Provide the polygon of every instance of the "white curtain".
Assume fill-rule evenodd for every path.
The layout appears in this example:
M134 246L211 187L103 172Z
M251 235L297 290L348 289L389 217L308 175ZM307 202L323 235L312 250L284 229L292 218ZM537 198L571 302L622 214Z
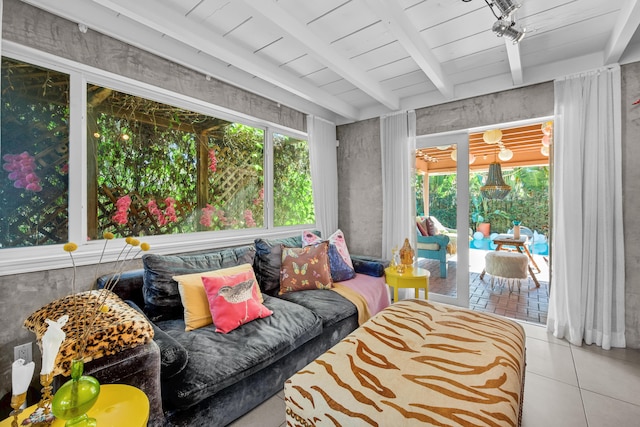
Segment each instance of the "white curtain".
M593 344L606 348L625 347L625 334L624 291L625 285L624 262L625 258L622 210L621 145L621 82L619 66L613 66L555 81L553 228L552 250L553 258L552 285L547 327L557 338L565 338L574 345Z
M415 159L415 145L416 119L414 110L381 117L381 139L383 207L382 257L386 259L391 259L393 246L401 247L406 237L409 239L415 249L416 232L415 217L415 197L413 187L413 178Z
M316 227L321 233L323 237L328 238L338 227L338 187L337 154L336 124L310 114L307 118L307 127L309 137L310 163L316 223Z

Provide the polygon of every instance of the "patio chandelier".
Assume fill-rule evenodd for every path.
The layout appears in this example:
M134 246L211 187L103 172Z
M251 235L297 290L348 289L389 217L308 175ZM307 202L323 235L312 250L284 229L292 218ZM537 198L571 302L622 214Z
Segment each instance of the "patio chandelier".
M479 188L483 197L489 199L503 199L507 196L511 189L511 187L504 182L501 169L501 165L497 161L490 164L487 178L485 184Z

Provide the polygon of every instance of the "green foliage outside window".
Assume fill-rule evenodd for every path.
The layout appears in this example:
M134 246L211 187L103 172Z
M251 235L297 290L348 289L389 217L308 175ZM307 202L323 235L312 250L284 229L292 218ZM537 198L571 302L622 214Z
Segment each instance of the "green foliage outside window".
M68 75L7 58L2 58L2 94L0 154L2 165L0 173L0 248L21 247L55 244L67 241L68 206L68 191L69 79Z
M314 208L308 146L307 141L297 139L274 133L274 150L274 226L281 226L303 224L311 224L315 222Z
M477 173L471 172L469 186L470 203L469 224L473 227L478 217L482 216L485 221L490 222L492 232L504 233L512 227L511 220L520 220L523 225L542 234L549 234L549 169L546 165L537 167L520 167L509 170L503 170L503 177L506 184L513 188L504 200L492 200L484 199L480 192L480 188L486 180L486 172ZM446 227L455 228L457 203L456 196L456 174L429 176L429 212L439 220ZM424 212L422 204L422 177L416 177L416 207L419 214Z
M263 180L264 130L223 120L97 86L89 86L88 103L94 107L89 112L89 133L93 140L97 161L98 223L96 235L102 230L114 227L120 234L146 235L184 233L200 231L263 227ZM121 215L112 215L114 211Z

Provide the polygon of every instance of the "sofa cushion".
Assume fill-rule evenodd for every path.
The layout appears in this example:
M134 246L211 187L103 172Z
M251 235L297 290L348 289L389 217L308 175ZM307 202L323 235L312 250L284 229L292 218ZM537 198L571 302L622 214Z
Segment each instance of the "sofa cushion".
M215 277L228 276L240 273L249 273L253 276L252 264L242 264L240 265L211 271L175 276L172 278L178 282L178 287L183 308L186 332L213 323L209 299L203 284L203 277ZM262 302L262 296L257 286L258 299Z
M287 293L277 297L304 307L312 311L322 319L323 327L327 328L357 313L357 309L355 305L345 298L336 292L329 290L314 290L308 290L297 292Z
M341 230L338 230L332 234L328 240L329 244L329 248L328 252L331 277L334 282L339 282L351 279L355 276L355 273L349 252L343 234ZM302 246L307 246L316 245L323 242L322 238L310 231L302 231Z
M258 285L252 270L239 273L217 276L203 276L202 280L208 299L209 306L216 332L227 333L253 320L274 314L261 303L261 297Z
M226 334L216 333L214 326L210 325L188 332L184 331L184 321L179 319L160 321L157 325L188 349L189 357L187 365L180 374L163 383L163 401L166 410L187 408L211 396L229 386L270 365L277 369L277 361L311 339L322 333L322 320L313 312L300 305L278 298L265 295L264 305L275 313L271 316L250 322Z
M426 228L429 236L434 236L439 233L434 222L432 218L430 217L426 217L425 220Z
M280 295L288 292L292 292L309 289L330 289L333 284L330 271L328 255L329 242L323 242L314 246L308 246L301 248L290 248L282 246L282 261L280 279Z
M416 221L416 224L418 232L423 236L428 236L428 232L422 218L420 217L418 217Z
M255 274L260 287L263 292L269 295L276 295L280 287L280 272L282 260L281 244L288 247L302 247L302 239L300 235L292 237L275 240L271 240L259 238L254 241L256 251L253 265Z
M384 269L389 266L389 261L371 257L365 256L352 256L352 260L354 267L355 273L363 274L374 277L380 277L384 276Z
M241 246L243 247L229 248L207 253L187 255L168 255L146 254L142 257L144 268L143 293L145 302L144 311L152 321L183 318L183 309L177 283L173 278L173 276L220 269L247 263L252 264L255 253L255 246Z

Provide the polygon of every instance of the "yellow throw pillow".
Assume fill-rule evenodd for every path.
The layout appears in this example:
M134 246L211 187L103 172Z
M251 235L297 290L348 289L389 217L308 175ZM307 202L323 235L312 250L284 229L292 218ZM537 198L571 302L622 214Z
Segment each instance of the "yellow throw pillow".
M253 272L252 265L247 263L233 267L184 275L173 276L173 279L178 282L178 287L184 311L185 331L189 331L200 328L213 323L207 295L203 284L202 277L219 277L249 271ZM259 288L256 284L259 301L263 303L263 298Z

